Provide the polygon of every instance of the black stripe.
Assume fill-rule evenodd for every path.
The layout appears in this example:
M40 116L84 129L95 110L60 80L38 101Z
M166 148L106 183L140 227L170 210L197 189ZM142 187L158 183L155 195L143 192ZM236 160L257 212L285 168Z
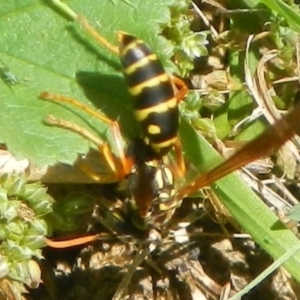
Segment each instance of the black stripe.
M156 86L148 88L144 88L140 94L138 95L133 96L134 100L133 106L135 110L138 110L155 106L155 105L160 104L169 100L174 96L174 93L173 88L171 82L167 81L169 82L163 82Z
M125 53L123 52L124 48L128 46L128 44L124 44L120 45L120 59L123 65L124 69L131 65L142 58L148 56L154 52L143 42L139 40L135 39L134 39L130 42L137 45Z
M165 71L160 61L156 57L156 60L152 60L147 63L144 67L139 68L130 75L124 74L127 80L128 86L133 87L139 84L152 78L165 73ZM130 44L136 43L136 46L131 49L124 54L123 52L120 53L120 57L124 70L131 66L133 64L148 56L154 54L151 50L145 43L130 36L126 36L126 39L122 41L130 42ZM124 44L120 49L123 47L128 46Z
M127 81L127 83L129 87L133 87L141 83L165 73L165 71L162 66L160 62L161 61L156 60L154 61L149 61L148 64L144 65L144 66L137 69L131 74L127 74L123 73Z
M179 124L179 111L177 105L175 108L171 109L163 113L156 113L156 112L149 114L147 118L141 122L141 127L143 131L144 136L148 137L151 142L156 143L160 143L168 140L177 136ZM160 127L161 133L153 135L148 134L148 126L152 124Z

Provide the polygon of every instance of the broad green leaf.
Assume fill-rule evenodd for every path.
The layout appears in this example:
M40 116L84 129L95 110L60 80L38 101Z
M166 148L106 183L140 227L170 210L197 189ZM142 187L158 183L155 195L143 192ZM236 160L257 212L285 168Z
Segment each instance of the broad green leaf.
M48 4L52 1L25 0L15 2L0 0L0 30L1 34L0 59L4 64L5 70L14 75L19 83L12 85L4 80L3 67L0 84L1 95L0 108L0 142L5 144L17 157L28 158L40 166L57 162L73 163L78 153L86 153L91 144L77 134L64 129L47 126L42 122L47 115L51 114L82 126L101 136L106 142L107 138L107 125L94 119L82 111L64 104L59 105L37 99L40 93L46 91L72 97L100 111L113 120L118 119L125 137L130 138L138 134L137 126L134 120L130 101L120 69L119 59L95 42L79 25L72 22L62 12ZM159 35L161 29L168 23L170 16L169 8L170 0L162 0L98 1L73 0L65 2L77 12L85 16L98 31L112 43L116 43L116 32L122 30L144 39L165 63L172 52L172 45Z

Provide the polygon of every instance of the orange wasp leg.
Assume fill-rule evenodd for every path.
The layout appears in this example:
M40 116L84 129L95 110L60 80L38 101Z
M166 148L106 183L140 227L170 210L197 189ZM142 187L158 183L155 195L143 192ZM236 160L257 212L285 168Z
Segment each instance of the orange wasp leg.
M119 51L118 47L114 45L109 42L96 31L89 23L86 18L80 15L77 15L77 19L88 33L100 44L106 48L110 51L118 55L119 55Z
M179 177L183 177L185 173L185 164L182 150L182 146L179 138L177 138L175 144L174 143L175 154L177 165L177 170L174 170L178 176ZM183 100L186 95L188 91L188 88L184 81L177 77L173 75L169 75L170 79L174 85L175 85L178 90L175 96L177 100L177 104L178 103Z
M169 75L170 78L172 82L178 89L177 94L176 92L175 96L177 100L177 104L178 103L183 100L183 99L186 95L188 92L188 87L185 83L184 81L177 77L173 75Z
M124 149L122 143L122 138L119 127L118 123L98 113L92 109L72 98L66 97L61 95L44 92L39 96L43 100L48 100L56 102L62 102L67 103L80 109L102 121L106 123L112 131L118 157L121 164L121 169L117 168L118 167L116 162L114 156L106 143L105 143L99 138L94 135L87 130L73 123L50 116L45 120L48 124L64 128L76 132L88 140L89 140L95 144L100 152L103 154L109 166L116 176L115 180L120 180L124 178L130 171L133 163L131 159L125 156ZM90 176L99 181L101 178L96 174L92 174L92 170L86 170L86 172L90 174Z
M181 199L227 175L232 172L237 170L251 162L256 160L264 156L267 156L279 150L282 145L296 134L300 132L299 122L300 118L300 101L291 110L274 124L268 128L260 135L256 138L248 143L242 148L233 154L230 158L198 178L187 186L183 187L178 193L179 200Z
M94 234L96 235L93 235L77 238L69 240L55 241L50 239L46 239L46 243L48 247L60 249L78 246L81 245L96 241L97 240L101 237L100 236L99 234Z
M184 175L186 170L185 165L182 148L182 145L180 140L177 136L177 138L174 144L175 155L176 161L176 165L172 164L171 168L176 177L183 178Z

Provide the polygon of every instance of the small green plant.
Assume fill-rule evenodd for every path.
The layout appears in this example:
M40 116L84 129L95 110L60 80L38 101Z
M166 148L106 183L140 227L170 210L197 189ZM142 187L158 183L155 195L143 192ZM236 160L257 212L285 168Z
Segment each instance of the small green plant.
M51 230L46 221L47 216L52 210L53 199L47 194L46 189L38 183L27 183L25 175L17 175L4 175L0 177L0 237L1 241L0 254L0 263L1 267L0 278L0 289L5 293L9 286L14 293L15 299L21 299L21 293L27 291L23 284L35 289L39 284L41 280L39 266L33 259L42 259L41 249L46 245L45 237L50 234Z

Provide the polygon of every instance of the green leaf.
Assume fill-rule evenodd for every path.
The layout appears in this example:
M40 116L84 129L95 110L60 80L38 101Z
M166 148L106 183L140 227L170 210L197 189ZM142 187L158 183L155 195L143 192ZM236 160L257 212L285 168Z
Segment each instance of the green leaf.
M1 97L0 102L0 142L4 143L17 157L28 158L39 166L60 162L71 163L76 159L78 153L86 153L91 144L77 134L67 130L45 125L43 121L49 114L73 122L98 134L107 141L107 125L75 108L44 101L38 99L40 93L46 91L72 97L102 112L111 119L118 119L125 137L130 138L138 134L138 127L134 120L130 99L120 69L119 59L98 44L77 24L71 21L61 12L46 1L28 0L13 2L0 0L0 29L1 35L0 58L6 69L17 79L17 84L12 85L3 79L3 73L0 82ZM94 1L74 0L66 3L76 11L85 16L98 31L112 43L116 43L115 33L120 29L143 39L156 51L164 63L172 53L172 45L160 36L160 27L168 23L170 16L168 5L171 1L154 0L150 1L137 0L123 1Z

